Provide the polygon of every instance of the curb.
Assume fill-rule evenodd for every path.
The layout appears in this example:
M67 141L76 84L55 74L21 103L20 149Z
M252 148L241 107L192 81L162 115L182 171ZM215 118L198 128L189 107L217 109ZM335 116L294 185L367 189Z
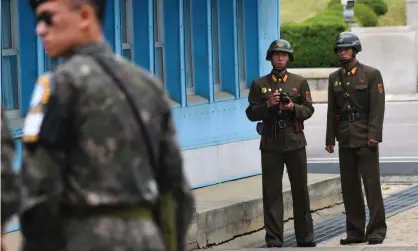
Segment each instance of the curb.
M264 226L262 197L232 204L221 208L216 208L201 212L197 212L189 229L188 240L186 249L191 250L199 248L204 248L216 244L222 243L232 239L237 236L247 234L263 228ZM330 207L337 204L342 203L341 185L339 176L323 180L314 181L308 184L309 193L310 197L311 211L316 211L323 208ZM283 190L284 212L284 221L293 217L293 212L291 190Z
M418 94L414 93L415 94L390 94L386 93L386 102L391 102L389 103L396 102L413 102L418 101ZM328 103L328 90L311 90L311 94L312 98L314 104L321 104Z

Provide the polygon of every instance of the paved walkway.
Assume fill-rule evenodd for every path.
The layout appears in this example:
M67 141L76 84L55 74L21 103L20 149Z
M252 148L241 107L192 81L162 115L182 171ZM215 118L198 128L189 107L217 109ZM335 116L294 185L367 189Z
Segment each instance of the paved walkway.
M259 250L245 247L256 247L264 244L264 237L262 207L261 176L253 177L194 190L197 203L196 216L189 231L188 250L200 247L204 247L208 244L226 242L209 248L211 249L232 250L230 249ZM309 185L311 200L311 207L314 211L313 216L315 222L319 222L327 218L341 215L344 210L342 205L340 185L338 175L314 174L309 174ZM382 250L415 250L407 248L382 249L386 247L414 247L418 251L418 206L391 217L387 220L389 228L388 235L383 245L375 246ZM285 174L283 183L285 210L285 229L293 232L291 197L288 179ZM351 248L339 246L339 239L345 236L339 236L324 242L321 242L315 250L369 250L370 246L364 245L356 245ZM6 235L6 241L9 251L18 251L20 244L20 234L18 231ZM408 185L383 185L382 187L385 197L409 187ZM255 233L236 238L237 235L247 234L255 230ZM290 249L297 250L295 247Z
M415 247L418 251L418 206L395 215L387 219L387 223L388 229L387 236L383 244L378 247ZM320 243L319 244L320 247L335 247L339 246L339 240L346 237L342 235ZM383 191L386 197L392 194L407 188L409 186L401 185L383 186L384 188L388 187L388 189ZM356 244L355 247L368 247L368 244Z
M344 234L336 237L329 240L318 243L318 247L314 250L365 250L369 248L379 248L376 250L385 250L384 247L388 247L389 250L405 250L403 249L390 249L389 247L413 247L413 249L404 249L407 250L418 250L418 206L398 214L394 215L387 219L388 228L388 232L386 240L382 245L370 246L366 244L360 244L348 246L341 246L338 241L346 236ZM220 245L209 247L212 249L223 250L256 247L265 246L264 238L265 234L264 228L260 231L247 235L236 238ZM344 207L342 204L317 211L312 214L315 223L318 223L326 219L342 215L344 212ZM382 184L382 189L384 198L401 191L410 188L412 184ZM293 233L293 220L285 222L285 229L286 233ZM293 250L296 248L289 248Z
M262 194L261 175L211 186L194 190L194 194L196 199L196 214L189 231L188 245L188 249L193 249L199 247L204 247L208 244L215 243L219 243L231 239L235 236L261 229L263 225ZM341 202L340 185L340 180L338 175L321 174L308 174L308 180L311 198L311 206L313 210L332 206ZM291 201L290 184L286 173L284 174L283 181L283 189L285 204L285 217L290 219L293 215ZM20 240L20 233L18 231L7 234L7 243L9 246L9 251L18 251Z

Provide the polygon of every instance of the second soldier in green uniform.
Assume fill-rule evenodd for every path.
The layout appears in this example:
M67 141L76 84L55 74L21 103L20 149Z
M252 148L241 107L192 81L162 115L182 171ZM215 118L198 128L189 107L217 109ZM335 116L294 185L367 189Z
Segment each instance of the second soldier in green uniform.
M360 41L355 34L348 32L343 32L335 39L334 50L340 60L343 67L329 76L328 107L326 138L326 150L330 153L334 152L335 138L339 143L339 156L342 191L346 214L346 224L347 238L340 241L341 245L364 242L367 240L369 244L381 244L385 238L387 229L385 221L385 212L380 184L379 157L378 143L382 141L382 134L385 106L385 97L382 77L380 71L372 67L359 63L356 58L356 54L363 50ZM361 183L361 177L364 184L368 206L370 211L370 220L365 231L366 220Z
M266 60L271 61L273 69L270 74L253 80L249 95L249 107L245 110L249 121L262 121L257 124L257 130L261 137L260 147L262 162L263 201L266 235L265 240L268 247L281 247L283 243L283 211L282 180L285 163L286 165L291 185L296 239L299 247L312 247L316 246L313 235L313 227L310 209L310 203L307 185L307 170L306 141L303 131L303 121L309 119L314 112L309 85L306 79L301 76L290 73L286 70L289 62L293 60L293 50L289 42L285 40L277 40L272 42L267 52Z

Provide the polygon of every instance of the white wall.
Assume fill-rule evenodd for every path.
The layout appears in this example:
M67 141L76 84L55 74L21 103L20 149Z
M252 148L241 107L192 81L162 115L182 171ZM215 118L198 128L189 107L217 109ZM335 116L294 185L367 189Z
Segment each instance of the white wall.
M418 63L417 52L418 48L417 43L417 32L408 27L378 27L376 28L353 28L352 31L358 35L363 47L363 51L358 54L359 61L377 68L381 71L385 85L386 94L404 94L417 92L417 77Z

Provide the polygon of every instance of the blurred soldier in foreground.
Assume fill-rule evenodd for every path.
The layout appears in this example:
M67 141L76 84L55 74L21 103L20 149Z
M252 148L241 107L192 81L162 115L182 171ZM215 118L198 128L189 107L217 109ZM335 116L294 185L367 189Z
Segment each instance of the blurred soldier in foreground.
M264 221L266 232L265 239L268 247L281 247L283 243L283 209L282 180L285 163L287 168L291 186L294 216L295 233L298 247L315 247L309 197L307 185L307 170L306 141L304 133L303 122L311 117L314 112L309 86L306 79L301 76L287 72L288 62L293 60L293 50L289 42L285 40L272 41L267 53L266 60L271 61L273 68L272 73L257 79L253 80L249 95L249 106L246 111L247 116L250 121L263 121L257 124L257 131L261 136L260 146L262 162L263 201L264 213Z
M344 32L337 36L334 46L334 51L338 56L343 67L329 76L328 103L326 138L326 151L334 153L335 138L339 143L339 156L342 191L346 214L346 224L347 238L340 241L341 245L364 242L368 240L368 244L381 244L385 238L387 229L385 218L385 212L380 183L379 152L378 145L382 140L382 136L385 105L385 97L382 77L380 71L372 67L359 63L356 58L356 54L362 51L362 47L359 39L354 33ZM361 178L363 179L370 216L370 220L365 231L366 220L361 182Z
M24 250L108 251L161 250L184 250L186 233L192 217L193 199L183 173L181 153L177 141L168 98L158 82L149 74L130 63L115 56L110 47L103 39L102 28L106 0L30 0L37 17L37 34L42 38L46 51L51 58L65 57L66 61L49 73L39 77L33 93L30 110L25 121L23 140L34 161L34 165L22 171L25 193L21 220L23 234L25 238Z
M4 245L4 233L7 222L8 222L13 214L17 213L19 207L20 201L20 179L18 174L14 172L12 168L13 164L13 159L15 155L15 145L12 137L9 131L7 121L4 115L3 109L1 109L1 233L2 237L1 242L1 250L3 251L7 249Z

